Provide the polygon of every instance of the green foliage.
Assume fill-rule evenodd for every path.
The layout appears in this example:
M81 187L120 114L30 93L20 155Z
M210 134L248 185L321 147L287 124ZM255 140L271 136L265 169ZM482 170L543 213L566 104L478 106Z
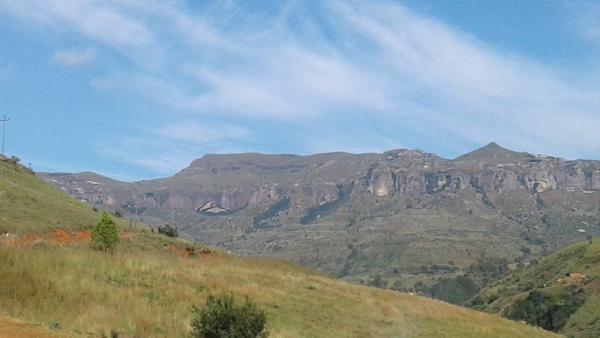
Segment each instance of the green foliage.
M193 311L196 315L191 322L192 331L191 334L193 338L246 338L267 337L269 333L265 330L266 316L265 312L259 309L252 300L246 298L242 304L236 304L233 295L222 295L217 297L210 295L207 300L205 308L199 309L194 306Z
M566 287L554 288L550 290L532 290L525 298L515 302L506 311L507 317L514 320L524 320L530 324L539 326L545 329L557 332L563 327L570 317L584 302L585 298L582 289L574 284Z
M103 213L100 220L92 230L91 237L91 241L90 245L92 249L100 251L109 251L111 252L115 249L119 242L118 230L114 221L110 217L107 213Z
M381 274L377 274L369 281L368 285L379 288L386 288L387 286L387 280L384 279Z
M453 304L463 304L477 293L480 288L471 278L464 276L460 276L453 278L442 278L433 285L431 292L433 297L446 301Z
M485 286L487 284L500 278L505 275L509 271L507 266L509 262L503 258L498 258L486 257L480 259L477 263L473 264L467 271L467 275L481 284Z
M168 224L163 225L165 226L159 226L158 229L158 233L173 238L178 237L178 230L176 227L172 227Z

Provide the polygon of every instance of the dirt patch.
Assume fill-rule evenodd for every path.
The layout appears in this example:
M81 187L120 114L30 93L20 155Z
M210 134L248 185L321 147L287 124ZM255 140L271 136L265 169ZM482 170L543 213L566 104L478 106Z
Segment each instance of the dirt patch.
M77 241L81 241L88 242L91 240L91 231L89 230L80 230L75 233L75 236L74 236Z
M91 232L88 230L82 230L71 232L64 229L57 229L59 228L51 230L49 234L29 233L16 237L15 246L23 246L27 247L36 245L42 243L47 243L55 245L63 246L72 244L89 242L91 238Z
M27 323L10 318L0 316L0 338L49 338L47 337L59 338L74 337L74 335L68 335L65 333L52 331L40 325L38 325Z
M39 243L44 242L44 238L41 235L33 233L29 233L29 234L24 235L17 238L16 242L16 246L30 246L35 245Z
M72 240L71 235L64 230L62 229L53 229L50 234L50 241L54 243L62 246L67 244Z

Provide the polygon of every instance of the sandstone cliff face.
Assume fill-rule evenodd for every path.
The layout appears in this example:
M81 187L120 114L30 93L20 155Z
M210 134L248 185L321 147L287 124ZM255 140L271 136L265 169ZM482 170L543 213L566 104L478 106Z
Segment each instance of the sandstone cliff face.
M211 209L229 213L249 209L265 209L283 199L289 199L291 212L299 219L308 209L322 207L335 202L341 198L341 186L353 185L353 190L346 193L367 193L380 197L408 196L424 194L459 193L464 190L474 191L482 198L518 191L525 191L533 195L551 190L593 193L600 191L600 161L565 161L561 159L512 152L492 144L455 160L446 160L425 152L413 150L399 150L378 154L355 155L347 154L327 154L304 157L289 155L282 156L255 154L225 155L211 155L195 161L175 177L157 182L147 181L129 184L110 180L93 180L87 175L48 174L45 178L77 198L88 203L117 209L121 208L130 213L141 214L147 209L180 210L209 213Z
M368 261L381 259L396 266L395 271L410 271L409 266L422 260L423 250L434 251L446 248L438 254L464 265L481 256L504 255L510 259L524 258L521 250L542 253L552 248L581 238L581 230L600 235L600 161L572 161L515 152L491 144L454 160L449 160L418 150L395 150L379 154L359 154L335 153L306 156L250 154L208 155L196 161L173 177L132 183L118 182L89 173L77 174L44 174L44 178L78 199L95 206L111 210L158 225L164 221L179 226L181 233L208 243L247 254L265 254L289 259L353 279L385 267L374 266ZM468 248L456 249L467 237L472 241Z

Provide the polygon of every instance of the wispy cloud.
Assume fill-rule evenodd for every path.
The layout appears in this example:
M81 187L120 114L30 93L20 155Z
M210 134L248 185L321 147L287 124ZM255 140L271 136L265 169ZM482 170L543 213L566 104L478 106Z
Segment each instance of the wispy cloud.
M192 121L187 121L154 128L142 128L138 131L137 136L100 141L96 146L100 153L104 156L142 167L160 174L171 174L185 167L200 154L208 152L222 153L242 151L234 144L238 140L252 138L252 133L244 128L220 124L199 123ZM153 156L148 156L150 151Z
M89 48L84 49L75 49L59 50L54 53L52 57L53 61L61 65L69 67L79 67L88 64L93 61L96 57L96 50Z
M208 116L238 121L215 129L191 123L161 126L154 134L156 144L176 145L178 150L158 159L148 142L121 139L111 146L112 156L163 172L173 171L173 167L199 154L217 149L244 148L251 123L274 123L281 128L305 128L299 151L329 150L338 144L357 144L356 149L376 149L444 135L467 148L494 139L511 147L572 157L584 154L600 154L600 116L599 80L582 74L574 81L561 75L565 73L528 57L501 50L434 19L415 12L395 2L329 1L320 3L291 1L270 6L253 6L241 1L195 3L195 10L183 1L113 1L22 0L2 2L0 10L37 24L52 27L62 35L65 31L77 34L99 50L106 49L121 56L128 64L90 82L101 90L126 92L160 104L180 119L198 121ZM600 25L593 14L585 24L588 37L600 40ZM76 64L78 60L74 55L62 56ZM599 9L591 3L590 13ZM285 129L272 131L284 135ZM352 142L352 135L361 141Z

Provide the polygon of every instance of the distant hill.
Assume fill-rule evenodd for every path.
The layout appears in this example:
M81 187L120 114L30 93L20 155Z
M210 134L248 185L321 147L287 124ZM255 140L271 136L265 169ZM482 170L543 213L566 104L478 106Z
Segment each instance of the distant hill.
M493 313L500 314L512 319L521 320L553 330L571 337L600 337L600 239L596 239L592 242L583 242L570 246L514 272L504 279L497 282L485 289L476 297L469 302L470 306Z
M238 297L250 296L268 313L268 330L275 337L554 337L551 333L501 318L414 295L404 294L356 285L329 278L313 271L276 260L237 257L180 239L173 239L145 231L121 227L121 244L114 254L105 254L89 250L89 223L98 218L94 211L52 188L22 168L0 163L0 200L3 210L3 230L15 235L11 241L0 240L0 337L101 337L116 334L120 337L187 337L192 305L202 305L209 294L232 293ZM29 221L28 216L8 210L26 210L33 218ZM29 203L22 209L21 203Z
M494 142L492 142L487 145L476 150L458 157L455 161L468 161L488 163L492 162L503 163L513 163L525 160L530 160L534 158L534 156L525 152L516 152L502 147Z
M186 237L240 254L276 257L318 269L323 272L350 281L434 295L432 287L440 280L457 277L483 261L521 264L586 237L578 230L600 237L600 161L567 160L512 151L493 143L451 160L418 150L401 149L369 154L332 153L304 156L249 153L204 156L172 177L130 183L118 182L85 174L42 174L43 178L77 198L99 208L115 211L157 226L166 223L177 226ZM450 297L459 302L465 297Z

